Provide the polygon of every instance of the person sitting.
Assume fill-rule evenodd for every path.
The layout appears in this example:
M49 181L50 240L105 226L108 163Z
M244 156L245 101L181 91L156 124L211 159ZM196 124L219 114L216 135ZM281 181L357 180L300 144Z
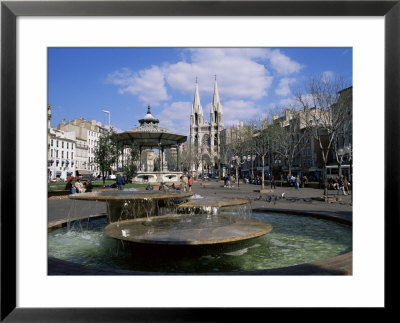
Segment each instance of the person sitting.
M93 186L91 180L88 180L85 185L86 187L86 192L92 192Z
M73 184L72 183L72 179L70 179L67 183L65 187L65 190L67 190L72 193Z
M82 183L81 184L81 180L82 179L78 178L75 183L75 187L77 191L77 193L84 193L85 191L85 189Z

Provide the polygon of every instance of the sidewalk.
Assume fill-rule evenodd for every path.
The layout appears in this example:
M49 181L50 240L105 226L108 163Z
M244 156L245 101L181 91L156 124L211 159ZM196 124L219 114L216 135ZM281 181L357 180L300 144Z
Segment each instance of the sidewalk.
M337 195L337 191L329 190L329 197L338 198L338 201L331 202L319 201L323 194L323 190L311 188L301 188L298 190L293 187L282 187L278 186L270 193L260 193L261 186L257 185L240 183L239 187L235 184L230 188L224 188L222 181L209 180L211 181L195 181L192 189L193 193L205 197L238 198L249 198L253 210L263 210L296 212L324 214L341 218L347 221L352 221L352 204L351 196ZM79 201L79 207L74 208L73 201L67 198L48 199L48 222L63 220L67 220L69 216L76 218L86 217L94 212L101 213L106 213L106 203L86 201ZM271 189L267 185L265 189Z
M261 185L247 184L242 183L234 185L230 188L223 188L223 182L209 181L196 181L193 187L193 192L204 197L216 196L221 197L231 198L235 197L248 198L251 202L253 210L261 209L266 210L278 210L300 212L308 212L323 214L340 217L347 221L352 221L352 199L351 195L337 195L337 191L331 190L328 191L328 197L332 200L337 199L337 201L326 202L321 200L323 193L323 189L305 188L297 189L293 187L282 187L278 186L269 193L260 193ZM265 186L265 190L270 190L270 186Z

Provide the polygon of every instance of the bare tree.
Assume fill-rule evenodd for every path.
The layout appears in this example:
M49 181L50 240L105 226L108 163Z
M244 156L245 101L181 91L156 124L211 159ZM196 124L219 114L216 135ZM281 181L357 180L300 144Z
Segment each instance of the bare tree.
M340 91L346 88L346 83L342 78L332 79L321 76L317 78L311 78L305 83L304 90L295 94L297 103L302 107L305 114L305 119L306 125L312 136L317 142L320 148L324 171L324 194L326 198L328 194L327 177L326 168L334 141L343 125L346 103L339 101Z
M347 159L348 162L350 162L352 153L351 149L352 145L352 90L353 89L350 88L340 91L340 95L338 100L340 109L339 109L338 113L342 113L343 117L343 121L340 128L339 128L333 141L333 149L336 161L338 165L338 173L340 177L342 174L342 168L343 162ZM333 109L334 113L336 113L336 104Z
M191 156L192 166L194 166L194 169L197 173L200 166L202 159L202 153L200 149L199 149L197 145L190 147L190 152Z
M190 148L190 144L187 143L183 145L181 150L180 153L180 159L179 157L180 163L180 170L182 171L186 171L190 170L191 167L193 162L192 161L192 154Z
M263 190L265 186L264 181L264 168L266 159L270 152L272 136L272 130L269 116L265 116L263 117L259 117L255 120L249 121L248 125L250 130L248 132L248 136L250 136L250 140L248 142L249 147L251 147L251 150L255 152L255 154L261 158L262 165L261 176L261 189Z
M223 149L221 149L221 155L226 161L229 166L231 164L235 165L235 175L238 188L239 186L239 170L242 163L242 156L245 150L246 136L246 128L242 125L238 125L237 127L233 127L225 129L225 135Z
M271 151L274 155L278 155L282 159L287 161L288 171L288 175L291 176L293 164L295 160L301 153L309 138L309 132L305 122L305 113L302 111L297 111L292 108L287 110L286 108L283 116L274 120L270 127L270 134L273 140Z

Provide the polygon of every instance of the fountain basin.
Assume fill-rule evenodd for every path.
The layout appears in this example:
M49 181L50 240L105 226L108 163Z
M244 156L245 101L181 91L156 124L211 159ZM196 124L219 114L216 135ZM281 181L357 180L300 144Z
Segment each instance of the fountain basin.
M167 215L149 218L144 218L112 223L105 227L105 234L116 239L147 245L216 245L243 241L261 236L268 233L272 230L272 226L267 222L263 220L241 216L236 216L221 214L217 215L203 214L194 215L182 214L169 214Z
M235 206L245 205L250 203L250 200L248 199L231 198L227 199L219 198L203 198L201 199L193 199L179 205L179 208L190 208L211 207L219 207L217 208Z
M193 255L188 252L175 256L175 252L137 253L134 248L124 248L131 243L121 240L114 239L103 233L107 223L106 216L87 219L72 223L68 231L67 225L51 225L48 242L49 252L49 275L65 274L82 275L82 267L93 276L101 273L110 275L177 274L201 274L234 273L248 275L258 274L289 275L352 275L352 232L351 223L337 223L338 217L322 215L317 219L314 214L300 214L259 212L252 213L253 217L265 220L273 226L273 230L269 233L248 241L247 245L232 252L223 250L219 253L216 249L210 254Z
M108 219L109 223L118 221L137 218L158 216L162 214L161 209L166 209L183 202L193 194L192 192L172 191L165 192L163 191L139 191L116 190L112 191L108 191L74 194L69 196L70 199L77 200L88 200L107 201Z

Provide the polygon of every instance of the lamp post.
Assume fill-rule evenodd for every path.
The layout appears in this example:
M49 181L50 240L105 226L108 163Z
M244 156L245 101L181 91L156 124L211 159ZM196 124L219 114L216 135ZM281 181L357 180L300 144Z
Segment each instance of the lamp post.
M101 111L107 114L108 114L108 130L110 131L111 130L110 125L110 111L106 110L103 110Z

